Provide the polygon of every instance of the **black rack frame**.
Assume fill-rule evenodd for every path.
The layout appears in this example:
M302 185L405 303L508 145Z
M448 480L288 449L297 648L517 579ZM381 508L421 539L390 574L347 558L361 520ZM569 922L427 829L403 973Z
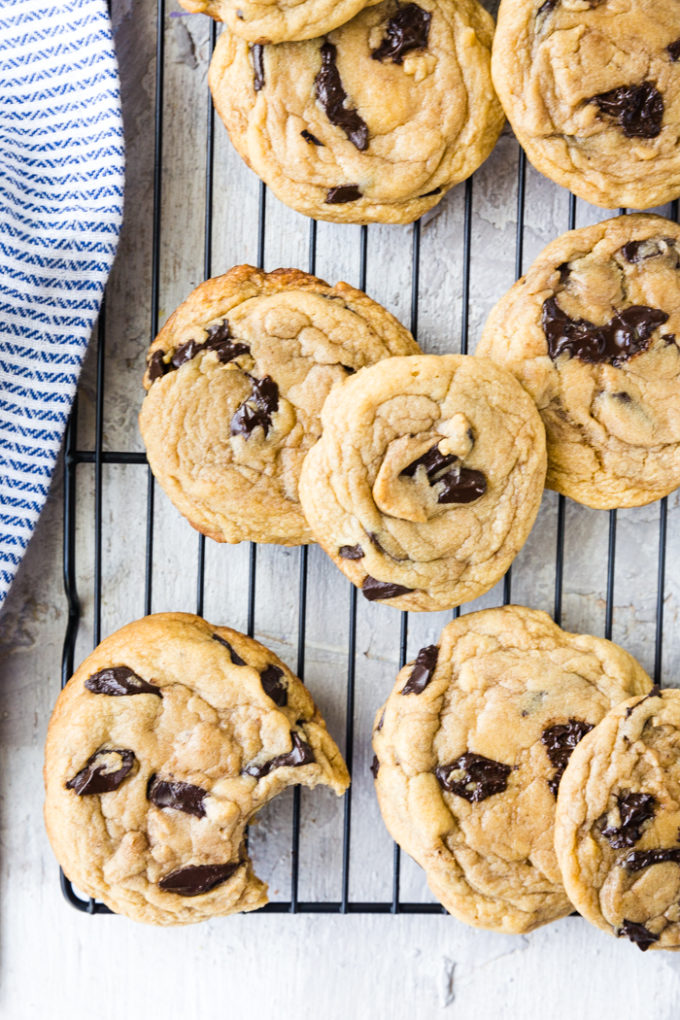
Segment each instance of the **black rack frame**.
M76 581L76 474L79 464L93 464L95 479L94 522L94 646L101 641L102 539L102 467L107 464L147 466L147 499L144 614L152 612L153 548L155 484L144 453L103 450L103 413L106 353L106 306L103 302L97 330L95 449L77 449L77 396L66 431L63 466L64 488L63 575L68 611L62 658L62 687L73 673L74 653L81 613ZM404 902L400 899L400 848L394 844L392 894L390 901L358 902L349 900L352 787L344 797L341 900L337 901L300 901L298 897L300 818L300 787L295 787L293 803L290 899L268 903L259 913L297 913L446 914L446 910L436 903ZM159 330L160 251L162 178L165 0L157 0L151 303L150 342ZM351 773L353 764L357 589L349 583L349 627L345 741L344 754ZM659 501L659 518L654 683L661 683L668 499ZM464 183L463 268L462 278L461 353L468 353L472 207L474 180L473 176ZM212 100L207 96L206 193L204 220L204 278L211 276L214 137L215 115ZM517 167L515 278L521 277L523 269L526 163L524 152L519 148ZM557 624L561 623L565 529L565 496L558 497L553 616ZM308 546L299 547L299 617L297 647L297 674L304 680ZM617 511L610 510L609 517L605 623L605 638L611 638L613 620ZM421 223L413 223L410 328L417 340L418 321ZM94 915L113 913L101 901L82 898L60 870L61 888L66 899L76 910ZM247 625L248 636L254 635L257 568L257 545L250 543ZM264 268L267 189L260 181L257 267ZM203 615L205 555L205 536L199 535L197 553L196 614ZM358 288L366 289L368 226L360 226ZM317 247L317 222L309 220L308 271L315 274ZM402 611L399 647L400 667L407 661L408 613ZM566 230L576 225L576 197L570 194ZM511 568L503 580L503 602L511 602ZM215 22L210 23L210 53L217 38ZM672 204L671 218L678 220L678 201Z

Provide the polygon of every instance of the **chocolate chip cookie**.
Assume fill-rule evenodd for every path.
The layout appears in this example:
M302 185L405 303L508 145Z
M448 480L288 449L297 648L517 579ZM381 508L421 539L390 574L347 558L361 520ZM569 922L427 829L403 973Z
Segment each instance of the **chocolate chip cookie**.
M677 399L680 377L680 226L651 214L619 217L568 233L549 244L523 278L502 298L490 315L477 351L511 370L535 400L546 428L548 444L548 486L592 508L640 506L662 497L680 485L680 405Z
M303 458L320 434L320 411L332 384L391 354L412 354L420 350L409 333L393 316L366 295L344 283L331 286L298 270L280 270L267 274L247 265L201 284L172 315L149 349L144 383L148 392L140 412L140 426L152 471L174 504L198 530L218 541L235 542L246 540L294 545L313 540L298 502L298 477Z
M264 44L307 39L320 37L348 21L364 8L381 0L263 0L184 0L180 0L182 6L193 13L204 13L226 23L234 34L252 43Z
M82 891L135 920L164 925L193 923L213 916L257 909L267 901L266 886L254 875L244 841L246 825L263 805L290 785L328 785L340 796L350 783L345 764L306 688L270 650L230 628L213 626L190 614L166 613L140 619L109 637L85 660L60 695L49 725L45 757L45 820L52 847L67 876Z
M502 577L529 534L541 500L546 464L544 429L532 400L510 374L489 361L458 355L390 358L349 378L331 392L322 412L322 437L305 458L300 481L300 496L305 514L317 541L366 598L409 610L441 610L471 600L487 591Z
M651 689L651 681L636 661L618 646L597 637L566 633L545 614L514 605L465 615L444 627L438 645L426 647L399 674L392 693L376 717L374 736L376 789L383 818L394 839L425 869L431 890L454 916L472 925L507 932L526 932L573 910L564 890L552 843L557 792L572 750L615 703Z
M643 209L664 204L680 194L680 5L649 0L501 0L493 48L492 69L494 84L511 124L530 161L540 172L588 201L607 208L628 207Z
M555 846L566 890L581 915L603 930L632 941L641 949L680 949L680 691L655 688L648 696L629 700L613 709L577 748L565 772L558 795Z
M249 45L229 32L220 35L208 74L215 105L239 154L285 204L314 218L344 222L411 222L437 203L448 189L470 175L490 154L505 120L491 83L489 58L494 21L475 0L429 0L404 4L394 0L384 0L320 39L274 46Z

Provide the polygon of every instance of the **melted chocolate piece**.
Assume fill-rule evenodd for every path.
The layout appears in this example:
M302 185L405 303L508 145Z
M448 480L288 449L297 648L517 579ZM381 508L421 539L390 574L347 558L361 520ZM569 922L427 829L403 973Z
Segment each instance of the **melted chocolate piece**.
M544 14L551 12L558 4L559 0L544 0L544 3L540 7L537 12L536 16L539 17Z
M132 750L102 748L93 754L87 761L84 767L70 780L65 784L67 789L73 789L78 796L97 794L114 791L120 786L132 769L135 762L135 756Z
M553 777L548 782L548 787L556 798L561 779L574 748L589 731L593 729L593 725L576 719L571 719L565 724L556 724L544 730L541 740L546 749L548 757L555 770Z
M374 754L370 767L370 770L375 780L377 778L380 766L380 762L379 761L377 755Z
M640 84L619 87L592 97L589 101L596 103L601 112L613 118L621 128L627 138L655 138L660 134L664 111L664 99L652 82L646 81Z
M435 445L428 451L410 464L399 473L403 476L413 477L420 466L424 467L430 484L434 483L438 474L455 463L458 459L454 454L445 455L440 452L438 445Z
M670 56L673 62L677 62L680 58L680 38L667 46L666 50Z
M123 696L147 693L162 697L161 690L156 686L144 680L126 666L118 666L101 670L86 679L84 685L92 693L113 696Z
M318 147L324 147L324 143L319 140L316 136L306 129L303 129L300 133L303 139L308 142Z
M342 558L352 560L357 560L363 558L365 554L361 546L359 544L352 546L345 545L340 547L337 554Z
M680 864L680 847L674 848L662 848L652 849L645 851L633 851L618 863L628 871L635 872L642 870L655 864L668 862Z
M660 685L655 684L651 689L648 694L641 698L633 705L626 709L625 717L629 718L633 711L634 711L648 699L662 696Z
M191 340L177 348L171 360L171 365L175 370L202 352L216 352L221 363L226 364L240 355L249 353L250 349L246 344L240 342L232 343L230 329L227 319L223 320L221 324L210 329L205 341L201 343Z
M150 381L152 383L158 379L163 377L167 372L172 370L172 366L164 361L165 351L161 350L156 350L148 360L147 365Z
M649 259L666 254L669 248L674 250L675 244L673 238L661 238L656 240L652 239L627 242L621 249L621 253L626 260L632 264L638 264ZM676 269L678 259L676 257Z
M450 764L436 767L435 776L444 790L462 797L471 803L477 803L491 796L506 791L508 778L513 767L472 752L467 752ZM458 778L452 778L455 773L462 773Z
M254 74L253 79L253 87L256 92L260 91L265 85L265 75L263 55L264 53L264 47L260 44L255 44L251 46L251 51Z
M357 185L352 184L333 187L328 192L323 204L343 204L361 199L361 193Z
M637 923L624 919L622 925L616 932L617 936L625 936L637 945L640 950L644 952L655 942L659 940L659 936L652 933L643 924Z
M247 439L258 426L262 427L266 437L272 423L272 414L278 409L279 399L278 386L270 376L264 376L261 380L250 376L252 387L252 393L238 408L231 420L231 435L244 435Z
M382 61L389 60L394 63L402 65L405 54L412 51L427 48L431 18L431 13L424 10L415 3L411 3L398 9L397 13L390 19L387 25L385 35L379 47L372 51L372 59Z
M436 668L439 650L437 645L432 645L423 648L419 651L409 678L401 691L402 695L422 693L429 683Z
M485 493L487 487L486 478L482 472L458 466L459 457L451 454L445 455L440 452L438 445L434 445L430 450L403 469L400 474L412 478L420 466L424 467L431 486L443 483L438 496L438 504L465 504L475 501ZM453 464L457 465L450 471L445 471Z
M248 665L238 654L233 647L228 641L217 634L213 634L211 638L224 646L229 652L233 664L240 666Z
M199 895L210 891L231 877L240 866L239 862L232 863L191 866L175 870L161 879L158 884L161 889L178 895L187 897Z
M347 375L351 375L356 374L356 369L350 366L343 364L341 364L342 369L344 370Z
M627 791L617 795L617 802L621 823L617 826L608 825L602 829L602 834L607 840L612 848L617 849L632 847L640 839L643 823L652 818L655 812L656 800L652 795Z
M274 665L268 665L260 674L261 684L264 691L274 702L277 706L282 707L287 706L287 685L282 682L283 672L280 668Z
M276 768L287 766L296 767L311 763L315 761L313 750L295 731L291 731L291 737L293 745L291 751L277 756L261 765L252 764L243 769L243 774L259 779L267 775Z
M344 104L348 97L343 86L336 63L337 48L334 44L326 42L321 46L321 67L315 79L315 91L316 97L331 123L341 128L347 137L359 151L365 151L369 145L368 127L355 109L347 109Z
M565 285L571 273L570 263L566 262L561 264L557 268L559 275L560 284Z
M158 779L155 774L150 777L147 786L147 799L160 808L170 808L199 817L205 817L204 799L208 795L206 790L193 784L177 781Z
M485 494L487 486L486 477L482 472L462 467L453 470L445 475L439 480L443 485L438 497L438 504L467 504L475 501Z
M571 319L558 305L554 296L543 302L542 324L548 345L548 351L553 362L564 352L586 363L608 363L617 366L648 348L653 331L668 320L668 313L646 306L631 306L616 315L605 325L597 326L585 319Z
M368 574L362 583L361 588L364 597L370 601L382 600L394 598L414 591L414 589L396 583L379 581Z

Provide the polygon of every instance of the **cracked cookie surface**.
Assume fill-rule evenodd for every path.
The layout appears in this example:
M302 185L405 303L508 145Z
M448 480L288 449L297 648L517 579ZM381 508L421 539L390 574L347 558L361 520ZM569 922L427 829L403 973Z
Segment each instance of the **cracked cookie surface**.
M384 0L318 40L252 48L244 41L225 31L218 41L210 66L209 81L216 107L239 154L285 204L311 217L339 222L410 222L434 206L448 189L469 176L490 154L505 120L491 83L489 60L494 21L475 0L428 0L407 4Z
M245 265L201 284L172 315L149 349L144 384L148 391L140 412L140 427L153 473L173 503L197 529L217 541L236 542L246 540L294 545L313 540L298 503L298 479L303 458L320 434L320 411L333 384L362 368L392 354L413 354L420 350L409 333L393 316L363 293L342 282L332 286L301 271L281 269L268 274Z
M680 690L655 688L647 697L632 699L614 708L575 750L564 775L558 796L555 845L567 892L581 915L604 931L632 940L640 949L680 949Z
M193 13L205 13L220 21L225 22L234 34L252 43L264 44L307 39L320 37L348 21L364 8L376 4L381 0L263 0L179 0L183 7Z
M545 425L548 444L547 486L595 509L643 505L666 495L680 484L680 405L677 399L680 371L680 226L652 214L617 217L564 235L548 245L528 271L493 308L476 353L494 360L513 373L535 400Z
M581 738L618 702L651 689L651 681L633 657L606 639L564 632L546 614L514 605L465 615L444 627L438 645L424 649L400 672L390 697L376 716L374 735L376 789L383 818L394 840L425 869L431 890L453 915L469 924L506 932L524 932L569 913L572 909L563 887L553 845L555 798L568 757Z
M60 695L49 725L45 755L45 823L54 852L65 872L80 891L102 900L113 910L139 921L164 925L187 924L214 916L256 909L267 902L266 886L254 875L244 842L246 824L273 797L291 785L327 785L340 796L350 783L345 764L305 686L270 650L230 628L213 626L191 614L165 613L135 621L109 637L84 661Z
M607 208L630 207L644 209L663 204L680 195L680 5L649 0L501 0L491 66L495 87L516 135L531 162L539 171L588 201Z
M368 600L381 600L402 610L438 610L477 598L500 579L527 538L541 502L546 464L544 429L532 400L510 374L489 361L460 355L426 355L388 359L346 380L329 395L322 413L322 437L305 458L300 481L300 496L305 514L317 541Z

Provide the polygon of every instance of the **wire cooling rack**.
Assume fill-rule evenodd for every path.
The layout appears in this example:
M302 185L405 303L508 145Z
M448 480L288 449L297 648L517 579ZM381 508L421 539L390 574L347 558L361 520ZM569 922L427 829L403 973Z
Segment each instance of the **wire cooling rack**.
M146 486L146 515L144 548L130 549L129 555L144 557L144 613L154 612L154 549L157 491L143 452L105 449L104 406L107 360L106 297L94 342L96 348L94 448L81 449L78 440L78 404L76 400L66 434L64 454L64 504L63 571L68 613L62 660L62 687L72 674L81 618L78 577L85 559L86 573L92 577L91 628L94 646L102 637L102 587L107 579L103 553L103 517L106 507L103 473L106 465L132 467ZM355 695L357 688L357 614L370 611L357 603L357 591L350 583L347 587L347 629L344 743L340 740L354 783L337 808L342 813L340 897L309 899L299 896L300 872L301 790L293 790L290 820L289 889L287 896L274 899L261 910L272 913L446 913L436 902L401 898L403 857L395 844L391 852L391 895L363 900L350 895L350 865L352 858L352 808L358 783L370 784L370 776L357 774L355 755ZM158 0L156 16L154 103L154 151L149 343L160 327L161 216L163 205L163 162L167 13L164 0ZM669 500L663 499L655 507L656 520L644 519L644 529L656 529L657 560L654 620L653 653L646 665L651 668L656 682L661 682ZM460 352L468 353L471 300L473 197L479 173L459 187L464 193L462 236L454 239L460 246ZM569 502L562 495L554 499L552 549L544 554L554 560L553 595L543 593L543 608L551 611L556 623L562 623L567 519ZM214 208L215 131L221 131L208 96L204 175L205 193L203 259L203 278L212 276ZM603 635L611 639L613 627L618 513L609 510L606 529L599 528L599 544L606 542L606 580L601 600L604 604ZM304 678L306 662L310 547L294 549L298 562L296 673ZM520 277L524 264L527 167L523 152L516 146L511 155L515 165L514 200L515 204L514 275ZM411 235L410 330L418 337L422 225L418 221L411 227L393 228L401 246ZM91 539L84 543L77 521L79 469L88 464L93 474L93 515ZM258 570L258 545L249 545L245 618L249 636L256 633L256 589L263 579ZM195 562L196 586L193 606L180 606L203 616L206 566L206 539L198 535ZM102 903L82 896L61 872L61 886L65 897L75 909L95 915L112 912ZM259 184L257 219L257 265L264 269L268 198L266 186ZM370 233L375 227L358 227L358 287L366 290ZM401 612L398 636L398 665L406 663L409 640L409 614ZM308 220L307 271L316 273L318 224ZM571 194L566 199L567 214L562 230L573 229L577 222L577 199ZM513 591L512 574L509 570L503 581L499 601L510 603ZM216 24L210 22L208 48L211 53L217 37ZM135 369L141 379L145 347ZM677 220L678 208L675 202L669 212ZM462 606L463 612L480 606ZM575 512L589 514L582 507Z

